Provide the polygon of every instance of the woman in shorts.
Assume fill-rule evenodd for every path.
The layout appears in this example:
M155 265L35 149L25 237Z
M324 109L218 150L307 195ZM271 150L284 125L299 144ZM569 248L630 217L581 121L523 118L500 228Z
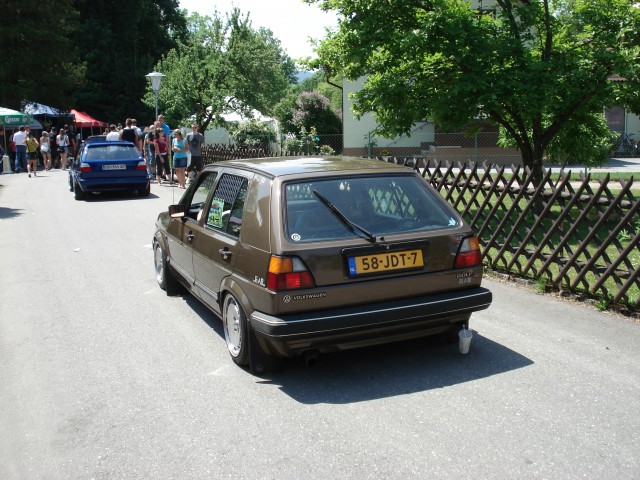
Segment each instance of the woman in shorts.
M179 128L174 131L174 137L172 143L173 161L173 165L175 169L178 180L179 188L186 189L186 181L187 153L189 150L189 144L186 142L182 132Z
M69 143L69 139L66 133L64 128L61 128L57 137L58 151L60 155L61 169L66 170L67 168L67 156Z
M37 140L34 138L32 133L29 133L25 141L26 147L26 157L27 165L28 177L31 177L31 171L35 177L37 174L37 164L38 158L37 149L39 145Z
M49 135L44 129L40 141L40 150L42 158L44 169L49 172L51 168L51 147Z

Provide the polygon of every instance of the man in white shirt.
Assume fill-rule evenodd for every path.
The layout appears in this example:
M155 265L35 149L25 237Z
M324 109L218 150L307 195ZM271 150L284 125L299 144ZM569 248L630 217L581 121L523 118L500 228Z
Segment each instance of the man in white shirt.
M115 124L111 124L110 127L110 131L106 136L106 140L109 141L118 141L119 139L119 133L116 128Z
M21 126L18 132L14 133L13 138L16 147L15 166L14 172L17 173L26 169L26 143L27 135L25 132L25 127Z

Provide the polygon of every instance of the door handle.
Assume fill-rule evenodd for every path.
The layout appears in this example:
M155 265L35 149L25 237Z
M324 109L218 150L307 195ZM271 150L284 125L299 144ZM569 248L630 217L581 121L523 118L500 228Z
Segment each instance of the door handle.
M195 234L194 234L191 232L190 232L186 234L186 237L189 242L192 242L195 238Z
M220 248L219 252L224 260L228 260L228 259L232 254L232 252L227 249L229 248L225 247L221 249Z

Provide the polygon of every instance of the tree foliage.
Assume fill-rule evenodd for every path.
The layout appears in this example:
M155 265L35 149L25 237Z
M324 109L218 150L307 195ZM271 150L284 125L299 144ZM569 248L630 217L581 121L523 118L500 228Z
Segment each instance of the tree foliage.
M191 15L188 20L189 37L167 53L154 68L165 74L159 94L159 107L171 121L177 124L186 123L192 116L205 130L209 124L225 126L224 115L233 112L249 118L255 109L266 115L272 115L275 104L283 97L290 83L294 81L295 64L283 51L279 40L275 38L270 30L252 28L248 13L244 15L236 8L223 20L217 12L212 16ZM145 100L148 105L153 105L154 98L149 86Z
M248 146L254 148L263 148L270 151L270 144L277 139L276 131L269 123L255 119L249 120L229 125L229 131L236 144L242 146Z
M73 0L60 0L56 2L29 2L13 0L7 0L2 3L2 12L0 16L0 43L2 51L0 66L0 106L20 110L24 101L35 101L64 109L72 106L74 93L84 79L84 66L71 39L72 32L77 28L79 17L78 13L73 7Z
M638 74L640 18L640 9L629 0L543 0L537 1L495 0L496 9L483 12L471 9L467 0L307 0L326 9L337 10L341 19L338 30L322 41L317 51L320 63L340 68L351 81L367 75L365 87L354 95L355 115L374 112L383 135L407 134L414 122L429 118L445 128L461 129L474 119L483 118L500 125L503 135L519 148L524 163L540 179L545 151L553 146L557 155L577 140L581 143L593 143L593 138L602 138L602 113L605 106L625 106L639 111L640 79ZM615 76L623 78L623 82L610 80Z
M86 83L75 92L76 108L90 112L94 116L101 119L124 122L127 117L142 116L140 124L149 123L154 115L153 109L143 104L141 100L149 81L144 76L151 71L163 54L176 46L178 40L186 38L186 19L177 0L131 0L122 4L104 0L75 0L75 5L81 17L80 25L73 38L81 53L81 58L87 64Z
M290 91L275 107L274 117L279 120L281 132L297 134L301 127L310 128L315 126L320 134L331 134L342 133L342 90L327 83L323 72L316 72L314 75L291 87Z
M296 109L293 110L292 122L297 128L304 127L308 130L314 127L319 132L326 134L335 134L342 133L342 124L341 120L331 106L329 99L323 95L317 92L301 92L296 99Z

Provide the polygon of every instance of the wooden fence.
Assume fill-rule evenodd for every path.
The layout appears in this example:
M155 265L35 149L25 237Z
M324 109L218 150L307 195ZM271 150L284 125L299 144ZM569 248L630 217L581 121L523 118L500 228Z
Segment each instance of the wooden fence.
M594 181L590 175L561 172L554 176L549 168L539 186L535 184L529 170L518 166L509 167L471 164L431 163L425 166L414 159L392 160L396 163L408 164L421 173L462 215L478 234L483 248L484 263L489 269L535 280L542 290L551 288L576 294L585 294L600 299L599 306L606 308L615 305L638 313L640 302L640 225L638 191L633 191L633 179L616 180L609 175Z

